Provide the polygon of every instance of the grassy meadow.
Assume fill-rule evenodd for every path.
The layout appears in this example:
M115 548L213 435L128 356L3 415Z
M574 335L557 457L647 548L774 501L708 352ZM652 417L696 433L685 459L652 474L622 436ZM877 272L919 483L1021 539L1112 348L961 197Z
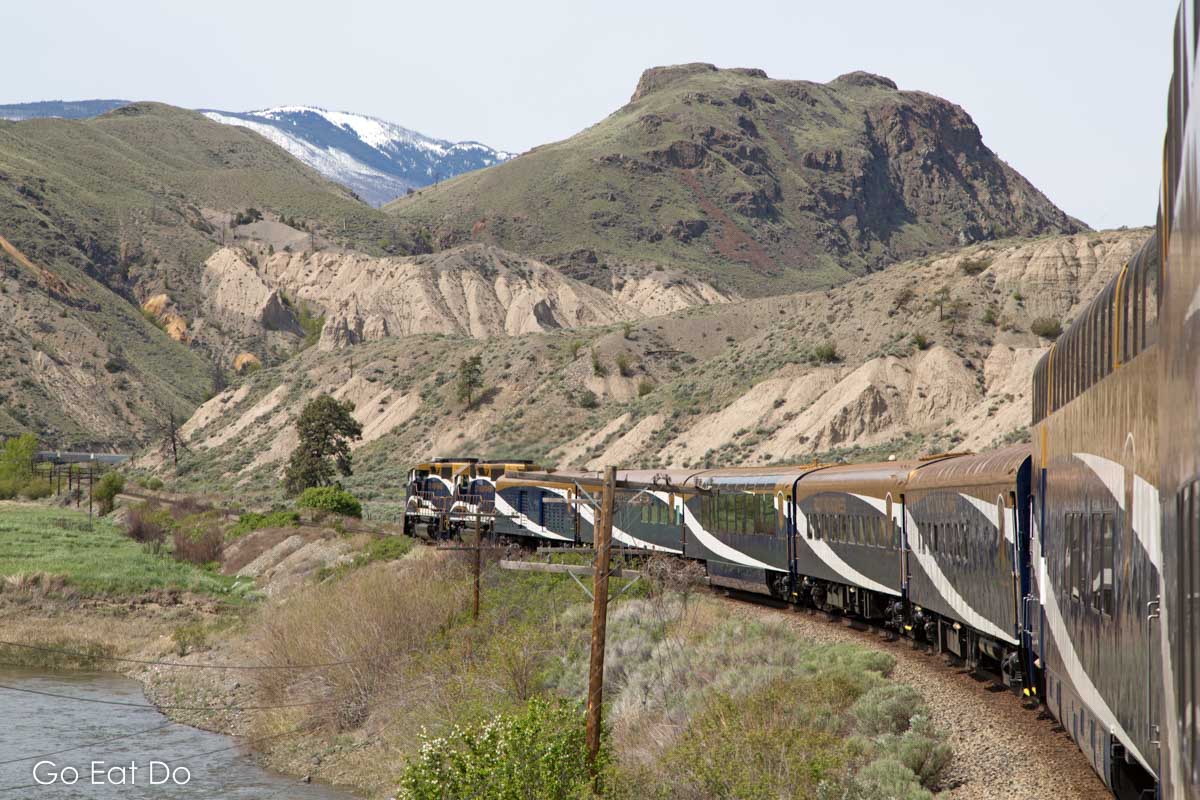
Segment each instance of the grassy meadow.
M134 595L157 590L180 590L220 596L234 596L236 580L174 559L166 552L154 553L126 536L123 531L106 519L98 518L89 523L87 514L68 509L0 503L0 594L7 588L18 589L31 582L46 583L83 594Z

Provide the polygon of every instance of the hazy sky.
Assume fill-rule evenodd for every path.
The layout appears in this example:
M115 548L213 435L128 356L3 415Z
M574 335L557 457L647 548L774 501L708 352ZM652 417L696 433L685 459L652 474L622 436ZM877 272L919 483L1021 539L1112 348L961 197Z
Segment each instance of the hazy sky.
M246 110L281 104L307 104L371 114L441 138L477 140L512 151L563 138L595 122L627 101L644 67L692 61L763 68L772 77L825 81L859 68L891 76L902 88L933 92L965 107L982 130L985 142L1068 212L1096 227L1150 224L1156 207L1174 4L1166 0L874 2L708 2L517 0L505 3L207 0L200 2L109 0L20 2L0 0L0 102L108 97L159 100L188 107Z

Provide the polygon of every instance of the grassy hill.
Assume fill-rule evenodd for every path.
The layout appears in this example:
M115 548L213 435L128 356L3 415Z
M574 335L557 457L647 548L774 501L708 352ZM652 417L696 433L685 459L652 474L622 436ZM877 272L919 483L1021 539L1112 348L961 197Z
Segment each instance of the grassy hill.
M507 163L421 190L386 207L389 212L427 230L437 247L478 239L548 260L600 283L605 273L647 263L689 268L716 285L751 295L830 286L894 262L982 240L1081 230L1082 225L1065 214L984 145L978 128L962 108L926 93L899 90L887 78L855 72L825 84L768 78L761 70L719 69L703 63L647 70L629 103L597 124L564 141L537 148Z
M395 223L253 132L212 122L199 114L159 104L139 102L88 120L42 119L0 123L0 236L9 247L0 247L0 314L15 324L0 331L0 357L16 368L0 373L0 436L32 429L54 444L143 441L153 423L172 412L185 416L209 394L214 359L227 371L232 353L249 344L217 323L205 320L201 275L205 259L224 242L236 242L247 226L236 226L236 216L254 207L274 226L284 217L302 239L327 247L349 246L369 252L408 252L415 247ZM139 310L146 299L164 294L184 327L173 340Z

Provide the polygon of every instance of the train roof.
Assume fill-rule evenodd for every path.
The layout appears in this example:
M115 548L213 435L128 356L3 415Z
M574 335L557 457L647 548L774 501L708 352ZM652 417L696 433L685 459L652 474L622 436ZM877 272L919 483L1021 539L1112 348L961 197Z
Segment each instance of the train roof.
M806 496L827 491L842 491L868 495L882 498L889 494L897 495L902 492L906 481L911 474L939 461L959 457L950 455L940 455L924 459L902 460L861 464L849 464L830 466L804 475L796 486L796 496Z
M948 486L957 487L985 486L1014 483L1018 472L1024 463L1031 455L1031 445L1023 444L1008 447L995 451L940 460L912 473L907 479L905 488L912 490L924 490L940 488Z

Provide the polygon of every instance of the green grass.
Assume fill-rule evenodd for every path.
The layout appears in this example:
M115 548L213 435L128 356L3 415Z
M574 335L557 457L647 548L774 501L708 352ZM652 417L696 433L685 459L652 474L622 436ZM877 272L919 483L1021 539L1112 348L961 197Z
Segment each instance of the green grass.
M87 531L88 515L76 511L1 505L0 510L0 576L7 577L40 573L63 577L68 585L85 594L132 595L159 589L176 589L223 596L236 594L237 579L218 575L174 560L167 554L153 555L131 540L107 520L99 519Z

